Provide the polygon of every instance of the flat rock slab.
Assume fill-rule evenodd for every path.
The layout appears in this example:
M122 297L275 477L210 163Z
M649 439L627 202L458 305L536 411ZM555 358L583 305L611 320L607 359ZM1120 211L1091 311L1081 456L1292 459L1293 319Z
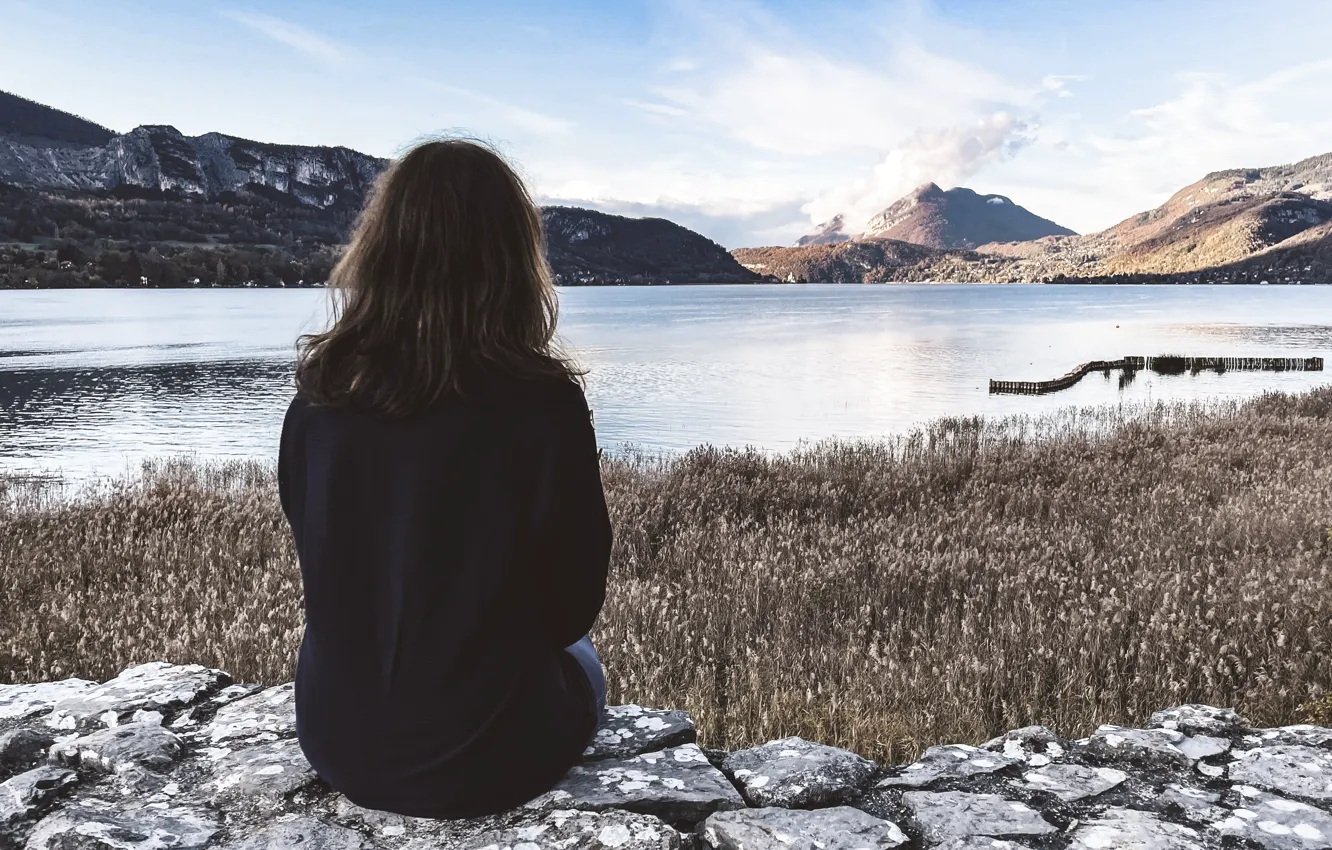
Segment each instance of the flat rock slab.
M21 773L0 784L0 827L7 827L33 816L71 786L77 782L77 776L72 770L48 765Z
M942 780L960 779L973 776L994 773L1025 762L1021 758L965 745L945 745L929 747L920 760L903 768L899 773L881 780L876 785L881 788L898 787L920 788L930 786Z
M1219 708L1202 704L1186 704L1180 706L1155 712L1151 716L1148 723L1149 728L1159 728L1183 732L1187 735L1220 736L1230 736L1249 728L1248 721L1230 708Z
M1159 729L1139 730L1110 725L1102 725L1089 737L1088 746L1090 751L1101 757L1114 762L1155 766L1188 768L1197 760L1184 753L1180 746L1186 739L1185 734L1173 730Z
M950 840L976 836L999 838L1047 835L1058 831L1054 825L1044 820L1036 810L1019 802L1008 800L996 794L976 794L961 792L934 792L912 791L903 794L903 802L911 811L927 844L934 845Z
M1278 745L1245 751L1229 766L1229 778L1234 782L1250 785L1291 796L1307 798L1321 802L1332 801L1332 752L1320 748L1298 745Z
M933 846L932 850L1024 850L1032 845L1011 840L994 838L986 836L969 836L961 839L951 839L940 844Z
M683 842L679 832L655 817L622 811L595 812L571 810L553 810L536 823L483 833L462 841L451 842L449 846L462 850L577 850L584 848L618 848L622 850L679 850ZM435 850L441 845L428 838L408 843L402 850Z
M86 692L97 686L96 682L75 678L57 681L31 684L0 685L0 721L19 720L50 711L57 703Z
M1231 741L1226 738L1198 735L1189 735L1174 746L1191 759L1200 760L1224 754L1231 749Z
M1174 810L1184 819L1196 824L1209 824L1225 818L1230 813L1220 806L1221 794L1211 791L1172 783L1162 790L1158 798L1161 803Z
M161 662L151 662L127 668L116 677L102 684L66 697L56 702L45 721L51 727L61 729L85 728L98 725L109 725L131 716L136 711L169 711L188 705L208 695L230 681L224 672L199 665L174 665Z
M1249 786L1239 786L1239 790L1244 804L1234 808L1228 817L1212 826L1223 837L1245 840L1268 850L1332 850L1332 814L1306 804L1263 792Z
M752 806L804 807L834 805L858 796L877 771L876 764L848 750L812 743L800 737L790 737L732 753L723 760L722 768L739 784L745 800Z
M292 682L260 691L223 705L211 721L196 732L199 738L213 744L228 742L231 746L241 742L259 742L291 737L295 734L294 687Z
M906 844L909 839L897 825L854 808L839 806L808 811L779 808L753 808L715 813L705 821L702 832L704 842L716 850L850 850L885 850Z
M625 759L609 759L582 763L573 767L551 791L527 805L536 807L547 806L598 811L613 808L657 816L669 822L698 822L715 811L744 808L744 801L722 772L713 767L697 744L687 744Z
M26 850L173 850L203 847L218 831L217 821L207 811L161 803L140 804L111 802L89 799L75 802L38 822L25 845Z
M293 816L278 821L261 830L223 845L224 850L280 850L284 848L299 848L303 850L374 850L378 846L356 830L323 822L309 817Z
M1332 748L1332 728L1303 724L1289 726L1257 730L1252 734L1244 737L1244 742L1256 746L1267 746L1281 744L1289 744Z
M1128 779L1128 774L1119 770L1101 767L1095 768L1071 764L1053 764L1027 772L1023 778L1023 785L1030 790L1048 793L1065 802L1072 802L1097 796L1118 786Z
M604 712L593 742L584 752L583 757L589 760L612 758L628 758L642 753L695 742L696 738L695 725L687 712L678 710L658 710L631 704L618 706L607 706Z
M278 804L294 793L315 783L317 776L303 754L297 741L293 739L253 746L232 752L219 758L212 767L212 777L204 786L215 805L229 799L249 799L274 805Z
M180 737L155 722L142 721L101 730L53 745L49 753L53 760L76 766L81 765L97 772L108 773L122 772L134 765L157 770L167 769L181 757L183 749Z
M1109 810L1104 816L1082 823L1072 833L1069 850L1204 850L1205 846L1197 830L1162 820L1147 812L1127 809Z
M28 765L45 759L56 738L46 729L30 727L21 727L0 734L0 768Z

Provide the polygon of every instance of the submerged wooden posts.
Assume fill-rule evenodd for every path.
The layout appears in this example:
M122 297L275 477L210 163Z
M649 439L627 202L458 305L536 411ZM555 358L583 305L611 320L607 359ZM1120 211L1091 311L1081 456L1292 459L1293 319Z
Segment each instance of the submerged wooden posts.
M1258 357L1197 357L1165 355L1157 357L1128 356L1114 361L1098 360L1084 363L1062 376L1047 381L1009 381L990 379L989 393L1020 394L1044 394L1070 388L1092 371L1107 372L1119 368L1129 374L1146 369L1166 374L1198 373L1202 371L1214 371L1218 373L1229 371L1323 371L1324 362L1322 357L1292 358Z

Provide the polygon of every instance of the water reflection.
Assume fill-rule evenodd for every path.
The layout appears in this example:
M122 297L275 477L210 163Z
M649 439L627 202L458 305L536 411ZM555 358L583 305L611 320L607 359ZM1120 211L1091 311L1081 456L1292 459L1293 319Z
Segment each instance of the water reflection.
M988 379L1046 380L1083 362L1131 355L1332 356L1332 287L782 286L713 286L562 289L560 334L590 371L588 389L602 445L677 451L705 442L783 449L803 440L893 434L936 416L1041 412L1060 408L1155 400L1250 396L1267 389L1297 391L1329 381L1322 373L1255 373L1093 376L1052 396L990 396ZM324 294L316 291L86 291L0 294L0 469L59 467L71 473L116 472L146 456L183 453L212 457L274 457L291 383L294 339L326 319Z

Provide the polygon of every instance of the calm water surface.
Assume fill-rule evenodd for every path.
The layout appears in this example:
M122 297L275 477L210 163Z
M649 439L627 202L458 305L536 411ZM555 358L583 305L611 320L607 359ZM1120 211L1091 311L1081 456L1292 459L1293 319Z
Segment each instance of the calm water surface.
M1141 400L1248 396L1269 389L1296 391L1332 381L1332 373L1238 373L1167 377L1142 374L1126 389L1095 374L1069 391L1043 397L989 396L987 379L1048 379L1088 359L1164 354L1332 356L1332 287L821 286L580 287L561 291L561 334L590 370L588 391L603 446L675 451L707 443L783 449L809 439L891 435L939 415L1015 413ZM122 472L145 457L187 453L205 457L275 457L281 420L289 397L294 338L326 322L328 294L320 290L0 291L0 469L46 469L81 475Z

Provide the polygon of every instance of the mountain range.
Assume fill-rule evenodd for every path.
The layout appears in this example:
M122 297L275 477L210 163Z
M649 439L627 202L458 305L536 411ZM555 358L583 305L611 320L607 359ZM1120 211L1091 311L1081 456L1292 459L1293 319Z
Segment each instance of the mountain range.
M122 134L67 113L0 91L0 288L38 286L316 285L324 281L372 183L388 162L346 148L266 144L217 133L189 137L169 125L142 126ZM553 206L542 209L548 256L556 281L563 284L707 282L750 282L760 277L742 267L720 244L661 218L633 219L580 208Z
M792 247L726 249L699 234L661 218L628 218L580 208L555 206L543 208L548 257L557 282L564 284L787 281L860 282L921 281L1002 282L1332 282L1332 153L1288 165L1215 172L1175 193L1167 202L1098 233L1079 235L1018 205L1008 197L926 183L873 217L861 233L846 233L844 219L836 217ZM327 277L372 182L388 162L346 148L268 144L216 133L188 137L169 125L150 125L119 133L59 110L0 91L0 288L70 286L152 286L319 285Z
M776 280L842 282L940 281L975 282L1047 282L1332 283L1332 156L1331 152L1288 165L1215 171L1175 193L1161 206L1133 216L1102 232L1079 236L1021 209L1027 225L1056 227L1059 231L1031 238L979 241L990 220L956 212L958 206L941 201L941 196L985 198L962 188L943 192L929 183L878 215L864 234L852 239L823 238L820 233L795 247L747 248L731 252L749 269ZM1007 210L1009 200L993 208Z

